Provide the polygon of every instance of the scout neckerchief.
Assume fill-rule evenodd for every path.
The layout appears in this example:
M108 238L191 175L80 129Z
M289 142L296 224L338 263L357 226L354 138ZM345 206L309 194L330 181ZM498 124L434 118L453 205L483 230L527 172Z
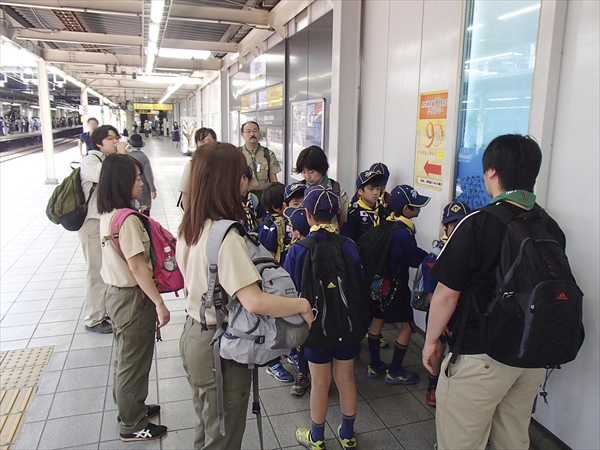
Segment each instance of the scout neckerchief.
M363 200L362 198L361 198L357 200L356 204L361 208L367 212L372 218L373 224L373 226L378 226L380 223L379 209L380 205L378 201L375 204L375 209L373 209L366 204Z
M330 223L328 224L316 224L312 226L311 226L310 230L311 234L312 232L316 232L322 229L323 230L332 233L336 233L337 229L335 225Z
M318 185L329 187L330 181L327 174L324 174L324 176L322 180ZM311 187L316 185L314 185L310 184L307 180L306 183L307 187Z
M247 147L245 143L243 147L243 148L251 157L254 176L255 180L259 181L258 174L256 158L256 156L261 147L259 143L255 152L250 151Z
M242 203L246 216L247 225L249 230L254 229L257 225L255 213L253 209L252 197L250 192L248 192L245 201L242 197Z
M503 200L509 200L530 209L535 205L536 197L534 193L524 190L512 190L503 192L494 198L490 203L494 203Z
M393 213L392 213L388 216L386 220L391 222L396 221L397 221L404 223L415 235L416 233L416 228L413 222L409 219L401 215L397 216Z

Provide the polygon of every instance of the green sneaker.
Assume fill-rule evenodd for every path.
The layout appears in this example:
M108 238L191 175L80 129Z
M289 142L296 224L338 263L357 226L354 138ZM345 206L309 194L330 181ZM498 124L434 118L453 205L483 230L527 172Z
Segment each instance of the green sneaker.
M299 428L296 432L296 438L299 444L311 450L325 450L325 440L315 441L312 440L311 430L306 428Z
M381 337L380 340L380 348L387 348L388 346L388 342L386 338Z
M349 439L345 439L340 436L341 426L342 425L339 425L337 431L337 436L339 443L340 443L344 450L350 449L354 449L358 446L357 445L356 437L354 435L353 437Z

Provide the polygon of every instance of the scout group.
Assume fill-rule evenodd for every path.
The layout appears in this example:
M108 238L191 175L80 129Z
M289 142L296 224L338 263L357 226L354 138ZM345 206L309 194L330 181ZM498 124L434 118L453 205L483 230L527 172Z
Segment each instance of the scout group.
M251 387L251 371L229 360L221 360L224 429L220 429L213 350L217 321L214 305L205 306L211 270L217 271L221 292L238 300L249 313L275 317L300 315L309 329L308 345L291 348L284 357L295 370L293 376L279 358L266 364L266 373L283 383L290 383L292 397L309 393L311 423L296 429L297 443L314 450L325 449L328 396L332 375L340 395L341 413L335 435L344 450L361 446L354 432L357 404L354 364L362 345L368 348L367 378L393 385L411 385L419 382L419 374L403 365L414 327L409 268L420 269L420 294L432 305L423 360L429 376L425 402L435 408L437 388L437 448L485 448L488 443L505 448L529 448L527 429L533 401L544 374L542 369L513 369L510 385L500 389L496 371L507 367L487 357L478 346L477 323L468 323L459 358L451 365L443 355L456 330L458 297L474 272L486 270L477 289L494 286L494 274L502 238L499 222L493 226L489 215L472 213L460 200L447 204L440 213L443 236L432 244L418 242L414 220L431 199L406 184L389 187L390 174L386 165L378 161L358 175L352 197L328 174L329 164L324 150L313 145L301 151L293 168L301 181L286 185L277 181L281 166L274 153L260 144L260 125L250 121L240 128L245 144L240 147L218 142L214 130L203 128L196 132L197 149L183 171L180 204L184 212L174 254L167 245L164 256L184 277L187 316L180 342L181 359L189 382L197 418L194 449L232 449L241 448ZM167 427L148 420L160 413L160 406L145 404L156 330L169 322L170 315L153 278L153 267L162 251L152 248L146 220L132 213L116 225L118 212L124 209L144 209L148 217L156 191L147 159L140 156L144 142L139 134L131 135L128 149L113 126L100 126L94 132L80 173L84 190L90 197L86 221L79 232L89 269L86 296L86 327L89 331L112 332L115 338L114 399L119 412L120 438L124 441L156 440L167 433ZM505 135L491 142L484 157L484 177L488 193L510 211L533 207L533 188L541 160L539 146L526 136ZM260 290L264 279L251 259L241 230L231 229L218 244L218 264L208 264L207 251L211 227L223 218L242 224L289 274L298 294L293 298L279 297ZM385 323L398 324L394 343L381 337ZM391 361L381 358L380 348L393 347ZM564 236L556 224L552 231L563 244ZM469 391L484 396L469 403ZM479 244L489 242L491 257ZM479 366L487 368L486 374L477 374ZM494 229L499 237L485 237ZM143 185L149 175L151 187Z

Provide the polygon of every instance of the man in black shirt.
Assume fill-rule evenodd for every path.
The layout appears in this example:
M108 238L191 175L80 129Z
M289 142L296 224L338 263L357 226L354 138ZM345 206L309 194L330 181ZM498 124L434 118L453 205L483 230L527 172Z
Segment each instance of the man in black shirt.
M438 449L484 449L489 439L493 448L529 449L528 429L533 403L544 377L545 369L526 369L508 366L493 359L485 353L480 340L478 323L474 314L470 312L461 344L457 345L457 336L461 320L456 321L450 341L450 353L443 362L438 383L436 421ZM428 371L442 357L443 349L440 338L451 316L457 308L461 318L472 292L480 311L484 311L492 299L496 281L496 269L499 264L501 247L507 228L500 220L488 213L477 211L468 216L457 226L429 274L439 281L432 299L425 345L423 349L423 362ZM505 135L496 138L489 144L483 156L484 181L495 208L506 208L516 215L535 206L535 196L532 192L541 163L541 151L537 143L527 136ZM566 244L564 234L552 219L547 229L564 248ZM454 352L458 355L454 363L450 361Z

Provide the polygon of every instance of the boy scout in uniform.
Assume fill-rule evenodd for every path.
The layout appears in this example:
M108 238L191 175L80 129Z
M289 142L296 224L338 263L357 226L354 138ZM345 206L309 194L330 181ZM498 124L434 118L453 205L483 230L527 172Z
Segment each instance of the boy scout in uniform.
M281 172L280 164L274 152L265 147L261 146L259 142L260 138L260 131L259 126L255 121L250 121L243 124L241 128L241 133L245 143L240 149L245 157L248 165L253 170L253 178L250 187L250 191L261 198L262 191L269 183L277 181L277 174Z

